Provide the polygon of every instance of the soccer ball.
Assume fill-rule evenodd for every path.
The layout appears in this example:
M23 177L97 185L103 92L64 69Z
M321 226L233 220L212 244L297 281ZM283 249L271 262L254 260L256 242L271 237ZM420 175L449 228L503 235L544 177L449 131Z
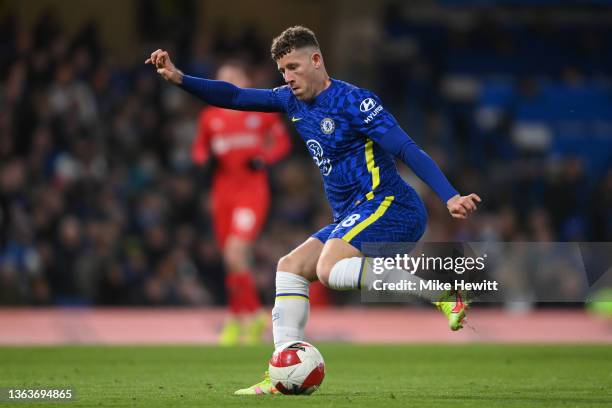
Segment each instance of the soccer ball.
M306 342L300 341L285 344L275 351L269 362L269 373L272 384L283 394L298 394L307 395L311 394L319 388L325 376L325 367L323 358L320 352L312 345Z

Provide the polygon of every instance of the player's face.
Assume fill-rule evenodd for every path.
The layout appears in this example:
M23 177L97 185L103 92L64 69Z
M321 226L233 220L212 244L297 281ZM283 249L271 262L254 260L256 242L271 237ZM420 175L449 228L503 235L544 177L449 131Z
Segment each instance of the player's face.
M240 68L236 66L230 65L222 65L218 71L217 75L217 79L223 81L231 83L236 86L243 88L251 86L250 81L245 72Z
M321 58L319 53L310 48L302 48L304 49L293 50L276 61L278 69L287 84L291 89L294 95L300 100L311 100L316 96L317 92L315 88L317 71L321 65Z

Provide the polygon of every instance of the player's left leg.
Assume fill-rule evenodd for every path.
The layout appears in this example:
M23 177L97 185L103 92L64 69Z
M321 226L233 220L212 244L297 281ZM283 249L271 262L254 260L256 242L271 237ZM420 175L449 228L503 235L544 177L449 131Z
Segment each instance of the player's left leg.
M360 251L341 239L333 238L326 242L317 266L317 275L320 281L330 288L338 290L356 290L361 289L367 272L367 260ZM468 304L463 298L462 293L453 291L425 290L407 291L408 295L419 297L430 302L447 317L450 330L454 331L462 329ZM397 282L401 280L414 282L415 287L419 288L422 278L399 269L385 271L384 275L377 276L381 281Z
M367 260L361 250L364 243L414 243L419 240L425 229L426 216L420 202L404 197L397 201L393 195L373 200L357 208L355 212L340 222L329 237L322 252L317 265L317 275L319 280L328 287L338 290L359 290L370 275ZM450 329L455 330L461 329L467 305L459 293L449 293L445 291L420 289L405 292L406 294L420 297L433 303L448 319ZM421 278L400 269L386 270L385 275L377 275L376 279L392 282L411 281L416 288L421 288Z

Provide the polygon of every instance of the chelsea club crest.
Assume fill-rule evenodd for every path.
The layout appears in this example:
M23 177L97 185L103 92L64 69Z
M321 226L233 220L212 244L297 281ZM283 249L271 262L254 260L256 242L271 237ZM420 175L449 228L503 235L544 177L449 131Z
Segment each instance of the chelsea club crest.
M333 133L335 129L335 125L334 121L330 118L325 118L321 121L320 125L321 129L324 134L329 134Z

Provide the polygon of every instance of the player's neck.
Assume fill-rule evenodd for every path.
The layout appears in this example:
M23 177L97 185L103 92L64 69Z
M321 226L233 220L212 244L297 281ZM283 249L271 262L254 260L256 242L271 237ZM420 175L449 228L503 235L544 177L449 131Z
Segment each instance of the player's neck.
M325 75L322 79L321 83L314 95L312 100L315 100L320 94L331 86L331 79L326 73Z

